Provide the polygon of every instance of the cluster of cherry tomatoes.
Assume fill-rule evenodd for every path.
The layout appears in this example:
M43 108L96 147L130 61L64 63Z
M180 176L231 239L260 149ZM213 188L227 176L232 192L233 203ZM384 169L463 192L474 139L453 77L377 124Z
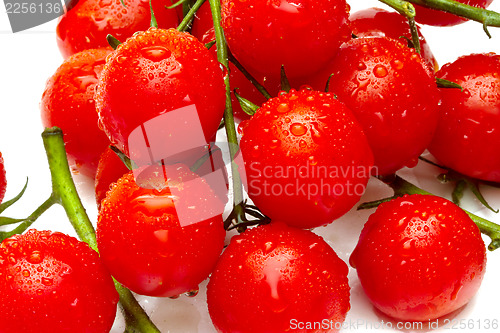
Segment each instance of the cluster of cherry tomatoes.
M207 289L208 310L215 328L221 332L339 331L351 306L348 267L323 238L309 230L329 224L349 211L359 202L371 176L388 177L405 167L413 167L427 148L439 163L472 179L500 183L500 55L492 53L466 55L440 68L422 34L416 46L408 20L399 13L373 8L350 14L346 0L206 1L198 10L188 33L177 29L190 6L172 6L171 0L81 0L59 20L57 31L58 44L65 61L48 81L40 104L44 127L59 126L63 129L67 155L74 170L94 180L99 213L96 230L99 255L83 243L61 233L31 230L3 241L0 247L0 311L12 319L0 322L0 332L109 331L115 318L118 297L110 276L137 294L163 297L196 296L199 284L209 278ZM478 227L460 207L440 197L411 194L382 204L368 219L348 263L355 268L366 295L378 310L399 321L430 321L463 307L476 293L485 274L486 250ZM230 100L238 127L239 146L230 163L215 142L222 119L228 126ZM441 16L418 7L416 16L422 23L438 25L459 24L455 16ZM225 43L212 44L218 34L213 22L220 22L233 61L226 69L219 62ZM228 201L242 185L252 203ZM252 116L243 110L239 96L259 106ZM5 193L5 173L0 153L0 204ZM451 81L458 87L440 89L435 78ZM229 239L225 230L234 228L244 232ZM224 220L225 205L237 210ZM260 225L244 230L253 216ZM230 185L226 172L234 164ZM150 27L152 11L158 27Z

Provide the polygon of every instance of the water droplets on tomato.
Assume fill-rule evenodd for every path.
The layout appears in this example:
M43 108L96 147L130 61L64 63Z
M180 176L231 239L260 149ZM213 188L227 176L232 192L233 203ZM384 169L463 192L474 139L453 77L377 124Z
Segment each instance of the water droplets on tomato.
M98 3L101 8L111 6L113 2L112 0L100 0L99 3Z
M277 106L277 112L280 113L285 113L289 111L290 109L289 105L285 103L282 103Z
M44 258L43 254L39 251L34 251L28 256L27 257L27 261L32 264L38 264L42 262Z
M302 136L306 134L307 132L307 128L304 124L300 123L294 123L290 125L290 131L293 135L298 136Z
M141 53L143 57L152 61L156 62L161 61L170 57L172 52L165 47L160 45L154 45L156 46L145 47L140 50Z
M52 286L54 282L52 278L42 277L41 279L41 283L46 286Z
M378 78L382 78L387 76L388 72L387 68L383 65L378 64L380 65L376 65L373 70L374 75Z

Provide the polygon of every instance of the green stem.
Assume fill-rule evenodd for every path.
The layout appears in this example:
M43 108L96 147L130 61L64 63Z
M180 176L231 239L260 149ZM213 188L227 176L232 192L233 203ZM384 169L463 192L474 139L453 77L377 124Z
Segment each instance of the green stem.
M14 229L10 231L6 232L0 232L0 242L16 234L20 234L27 230L39 217L53 205L57 202L56 197L52 194L49 198L32 213L29 217L25 219Z
M33 214L40 215L54 203L58 203L62 205L66 212L70 221L81 240L87 242L92 249L97 250L97 244L95 235L95 231L77 193L75 185L73 181L67 160L62 131L56 127L46 129L42 134L42 137L48 160L52 179L52 196ZM133 296L130 291L115 282L116 289L120 297L120 303L123 308L127 318L127 324L134 326L128 328L131 332L156 333L160 332L152 322Z
M434 9L447 12L475 21L482 23L485 32L491 39L491 36L487 30L487 26L500 27L500 14L496 12L463 4L452 0L407 0L408 2L420 5ZM397 0L379 0L398 10L395 8L405 1Z
M184 17L182 21L177 28L178 31L186 31L189 27L193 19L195 14L201 6L205 1L206 0L197 0L194 4L189 10Z
M114 281L115 287L119 294L120 298L120 302L121 308L125 318L127 326L125 332L159 333L160 332L151 322L148 316L130 291L115 280Z
M405 16L408 20L412 37L412 42L416 52L420 54L421 49L420 48L420 43L418 31L415 21L415 17L416 13L413 5L407 1L399 0L379 0L382 2L390 6L400 13L401 15Z
M412 42L416 52L421 55L421 51L420 42L418 30L414 17L408 18L408 20L412 37Z
M408 1L400 0L378 0L381 2L391 7L401 14L402 15L408 18L414 18L415 16L415 10L413 6Z
M243 187L241 179L235 159L239 151L239 147L238 142L236 128L233 115L231 101L231 92L229 78L229 70L228 51L223 30L220 23L221 19L220 8L220 4L218 0L209 0L212 14L216 40L218 61L223 65L227 72L225 73L224 80L226 88L226 102L224 116L224 121L229 148L231 163L231 168L233 191L233 211L235 214L236 223L240 220L244 219L244 209L240 204L244 201L243 192Z
M359 207L359 209L370 208L376 207L383 202L388 201L394 198L402 196L406 194L416 194L433 195L433 194L422 189L396 175L395 175L379 179L385 183L393 189L394 193L393 197L367 203ZM481 232L491 238L491 242L487 248L491 251L495 250L500 247L500 225L494 223L476 215L466 210L464 210L479 228Z
M97 243L93 226L78 195L77 191L70 172L63 141L62 132L59 128L55 128L46 129L42 134L43 141L49 163L49 168L51 173L53 194L56 201L62 205L73 227L82 241L88 243L91 248L97 251Z
M268 99L272 98L272 95L267 91L265 87L258 82L239 62L230 52L228 56L230 61L234 64L236 68L242 72L243 74L256 88L266 99Z

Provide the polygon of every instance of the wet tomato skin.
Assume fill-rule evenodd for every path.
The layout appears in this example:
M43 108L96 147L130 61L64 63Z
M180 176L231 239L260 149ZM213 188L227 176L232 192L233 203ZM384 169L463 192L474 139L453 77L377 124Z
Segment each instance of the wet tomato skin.
M408 45L408 39L412 40L411 30L407 18L396 12L392 12L379 8L368 8L353 13L349 16L352 33L358 37L365 37L376 36L393 38L399 41L404 45ZM422 34L420 27L416 26L419 32L419 40L421 51L421 56L433 73L439 69L437 62L431 50L429 45Z
M103 199L106 197L106 193L111 189L112 184L116 182L117 180L130 171L123 162L114 151L107 147L100 157L95 179L95 192L96 202L99 209Z
M132 36L135 32L147 30L150 26L151 17L149 4L148 0L124 0L126 7L122 5L121 0L79 0L72 8L60 17L59 22L56 28L58 46L64 58L86 49L109 47L106 37L109 33L122 42ZM165 9L172 4L170 0L153 0L152 5L159 27L166 29L176 27L178 23L176 9Z
M269 100L247 121L240 125L242 137L240 146L244 163L244 175L249 196L264 214L275 220L284 221L293 226L305 228L312 228L330 223L347 212L358 201L366 186L373 162L373 156L363 131L351 112L345 105L334 98L333 94L308 90L292 91Z
M307 0L292 1L288 0L255 0L251 2L228 0L222 0L221 5L222 25L230 49L234 56L248 69L252 72L271 73L279 73L281 65L285 66L287 73L290 77L309 75L317 71L324 66L341 43L351 38L351 33L348 23L348 16L349 8L344 0L327 0L323 1Z
M90 49L85 50L66 59L47 82L40 105L42 122L44 127L60 127L63 131L66 148L70 163L75 171L91 177L95 176L100 154L110 143L105 133L99 127L94 96L99 77L105 64L106 58L112 51L105 49Z
M6 178L6 174L4 165L4 161L1 152L0 155L0 204L4 198L7 184Z
M388 315L399 320L410 321L423 321L432 320L450 313L464 306L476 293L483 279L486 263L486 249L478 228L465 212L451 202L443 198L429 195L409 195L381 204L369 218L362 231L357 245L350 258L351 266L356 268L359 279L368 297L376 308Z
M392 39L385 37L356 38L342 45L329 67L333 75L330 81L329 90L351 109L363 128L374 154L375 164L374 173L388 175L406 166L411 167L415 166L421 153L427 148L431 141L437 126L439 94L433 75L423 63L421 57L413 50Z
M131 290L142 295L165 297L171 297L197 289L199 284L210 274L223 248L225 233L222 220L223 204L215 195L205 181L192 172L184 165L177 164L164 167L150 167L136 176L131 172L125 175L117 181L102 202L97 223L97 243L103 261L115 278ZM163 176L165 171L167 181Z
M0 331L7 333L30 332L48 333L53 332L74 332L78 333L97 332L109 332L115 319L118 297L111 276L100 260L98 254L85 243L79 241L75 238L58 232L31 230L22 235L16 235L3 241L0 247L0 310L4 319L0 324Z
M500 134L500 56L493 53L485 54L472 54L461 57L451 63L445 65L437 72L437 76L461 85L463 90L441 88L441 103L439 107L440 116L437 130L429 149L441 164L468 176L488 181L500 182Z
M199 176L210 180L208 182L211 188L220 200L225 204L228 200L228 181L222 151L215 145L199 147L192 150L181 154L172 159L170 164L182 163L191 167L196 165L195 173ZM96 202L99 209L103 199L105 198L107 193L118 180L130 171L124 163L113 150L108 147L103 153L100 158L95 179L95 192ZM214 172L218 178L212 178ZM199 161L204 161L201 165Z
M298 332L318 332L291 326L296 323L331 321L328 332L337 332L336 327L340 327L349 309L349 287L347 277L348 270L347 266L321 237L309 231L290 227L283 223L274 222L251 229L233 238L218 262L207 287L207 299L210 316L218 332L285 332L291 329Z
M96 105L103 128L113 144L129 156L129 135L147 121L157 119L161 116L172 111L183 112L184 108L196 107L197 117L195 126L200 126L206 143L210 142L218 129L225 108L225 89L222 70L218 63L202 43L190 34L171 29L166 30L152 28L137 34L120 45L107 60L100 79L96 95ZM182 125L185 120L181 114L175 121ZM164 137L173 136L180 133L164 133ZM150 134L156 135L158 128Z
M235 89L239 95L249 100L259 106L267 100L231 61L229 65L230 72L231 96L233 112L235 119L240 122L251 117L243 111L234 93ZM213 26L212 15L209 2L205 2L197 12L193 22L191 33L205 44L215 40L215 34ZM265 86L271 94L275 94L279 91L278 78L278 72L275 73L275 84L269 84L269 78L259 73L251 72L252 76L261 84ZM210 50L214 57L217 58L217 50L216 45L213 45Z

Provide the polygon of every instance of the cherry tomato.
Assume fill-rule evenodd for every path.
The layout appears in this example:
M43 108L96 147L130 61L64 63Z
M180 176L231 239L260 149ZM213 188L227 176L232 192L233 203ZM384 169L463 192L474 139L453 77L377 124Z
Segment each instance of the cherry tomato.
M500 56L493 53L486 54L473 54L460 57L455 61L443 66L436 76L460 84L464 90L448 88L440 88L442 99L440 106L440 116L437 130L429 150L442 164L468 176L490 181L500 182L500 156L498 152L500 148L500 90Z
M333 74L328 88L353 111L364 130L374 154L375 164L374 172L383 175L391 174L405 166L411 167L417 164L419 155L425 150L431 141L437 125L439 93L434 77L423 63L419 55L413 50L392 39L382 37L353 39L342 46L333 61L330 68Z
M106 37L109 33L122 42L132 36L135 32L147 30L150 26L151 14L148 0L124 0L125 6L120 2L123 0L79 0L71 9L61 16L56 29L57 37L57 43L62 54L66 58L73 54L87 49L109 47ZM173 3L169 0L152 0L152 7L159 27L167 29L178 26L178 18L175 10L165 8Z
M137 182L131 172L118 180L102 202L97 225L97 239L99 251L105 264L117 280L136 293L152 296L166 296L171 297L197 289L199 283L206 279L212 270L223 248L225 235L222 218L223 204L214 194L203 178L198 177L185 166L178 165L159 167L151 166L138 175ZM165 181L164 174L168 175Z
M350 259L351 266L355 267L362 286L374 306L384 313L396 319L408 321L422 321L431 320L453 312L463 306L474 296L480 285L485 272L486 259L485 246L478 228L465 212L451 202L440 197L420 195L411 195L402 197L383 204L370 217L363 229L358 243Z
M174 157L169 164L182 163L196 168L195 173L207 181L217 196L223 203L227 202L228 181L222 151L215 145L212 147L199 147ZM96 201L99 209L103 199L106 197L106 193L111 189L112 185L117 182L119 178L129 172L129 170L117 154L108 147L103 153L100 158L95 180L95 191Z
M129 172L129 170L122 160L118 156L117 154L108 147L107 147L100 157L95 179L95 192L96 202L99 209L103 199L106 197L106 193L111 189L112 184L116 182L120 178L124 175Z
M350 210L363 193L368 180L373 162L373 156L363 131L351 112L345 105L336 100L332 94L306 90L296 91L292 89L288 94L283 94L266 102L251 119L240 125L242 131L241 150L245 165L248 193L250 197L263 213L274 220L284 221L291 225L306 228L311 228L327 224Z
M457 25L463 23L467 21L467 19L453 14L440 11L422 6L421 5L413 4L415 8L416 14L415 19L418 23L435 26L452 26ZM493 0L455 0L461 3L476 7L482 8L486 8L491 4Z
M7 183L6 178L6 174L4 166L4 162L1 152L0 155L0 203L1 203L4 197L6 190Z
M232 95L232 105L234 116L237 121L242 121L251 117L243 111L237 99L234 94L234 90L237 89L237 93L255 104L260 105L267 100L244 75L236 66L231 63L229 64L230 74L230 80ZM215 40L215 34L213 24L212 15L209 2L207 1L199 8L193 21L191 33L205 44ZM258 73L251 73L254 78L261 84L265 86L270 93L276 95L279 90L279 71L276 71L272 77L272 84L270 78ZM209 49L214 57L217 57L216 53L217 49L215 44Z
M152 28L147 31L139 33L122 44L108 58L99 83L96 96L96 103L100 119L105 132L113 143L128 156L140 159L140 156L131 156L129 150L130 142L141 147L149 147L157 154L167 153L159 150L185 145L189 148L205 145L215 134L221 121L225 106L225 87L221 67L206 48L193 36L173 29L165 30ZM140 154L148 155L145 151L134 152ZM163 148L154 147L163 144Z
M341 44L351 38L351 33L348 23L349 7L344 0L326 0L322 1L310 0L255 0L250 2L230 0L221 0L222 19L221 23L230 49L235 57L248 69L252 72L271 73L279 73L282 64L284 65L288 75L292 77L308 75L322 68L329 60Z
M405 37L412 41L412 36L408 20L403 16L396 12L390 12L386 10L378 8L370 8L351 13L350 17L351 27L353 34L359 37L367 37L374 36L387 37L395 39L408 46L407 39L402 37ZM439 69L437 62L429 46L421 32L420 27L416 26L419 33L419 40L422 58L428 66L433 72Z
M233 238L218 262L207 287L207 299L210 316L214 325L219 332L317 332L321 331L336 332L341 326L350 307L349 300L348 270L347 266L321 237L309 231L290 227L283 223L273 222L270 224L250 229ZM316 322L326 323L327 327L308 329L304 326Z
M118 297L111 276L100 261L97 253L91 249L87 244L65 234L49 231L39 231L32 229L21 235L16 235L3 241L0 247L0 310L3 318L0 324L0 331L8 333L29 332L51 333L56 332L109 332L115 319Z
M47 82L40 105L42 122L45 127L58 126L63 130L67 153L74 170L88 176L94 177L101 152L109 145L109 141L105 134L98 126L98 118L95 108L94 94L98 80L110 50L104 49L90 49L74 55L64 61L54 74Z

